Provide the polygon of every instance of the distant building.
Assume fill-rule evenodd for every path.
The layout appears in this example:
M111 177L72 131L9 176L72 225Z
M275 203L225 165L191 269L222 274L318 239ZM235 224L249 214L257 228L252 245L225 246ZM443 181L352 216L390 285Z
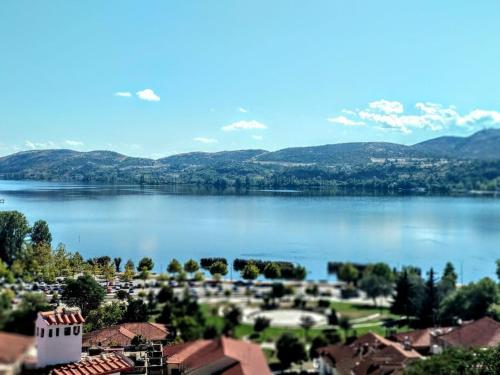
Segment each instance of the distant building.
M37 352L37 358L38 367L43 367L80 361L82 349L82 326L85 321L79 310L62 308L54 311L43 312L39 312L35 325L35 332Z
M333 345L318 349L319 356L319 375L364 375L401 374L408 363L422 358L421 355L410 347L386 339L374 333L368 333L354 340L351 344L341 344Z
M15 334L0 332L0 375L12 375L21 373L22 372L25 361L35 354L35 340L33 337Z
M271 375L266 359L259 345L238 340L223 337L223 338L212 340L201 340L164 347L163 351L167 375L186 375L190 374L203 375Z
M437 343L444 349L451 347L474 348L481 348L494 347L500 344L500 323L488 317L484 317L484 318L468 323L456 328L450 332L437 338Z
M139 322L137 323L125 323L105 328L84 334L82 345L84 350L94 347L126 347L131 346L131 343L134 337L141 336L146 340L155 343L155 342L162 343L167 340L169 333L168 328L163 324L144 322Z

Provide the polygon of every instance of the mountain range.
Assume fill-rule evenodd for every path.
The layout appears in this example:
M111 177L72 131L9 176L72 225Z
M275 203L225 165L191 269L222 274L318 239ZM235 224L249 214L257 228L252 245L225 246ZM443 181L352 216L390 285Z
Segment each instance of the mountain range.
M500 129L485 129L466 137L456 137L448 136L431 139L411 146L384 142L362 142L331 144L319 146L286 148L273 152L257 149L215 152L214 153L196 152L178 154L155 160L151 159L131 157L110 151L99 151L81 152L65 149L24 151L0 158L0 179L37 179L44 180L167 183L213 183L221 178L233 183L239 178L267 178L292 174L301 169L323 171L320 175L324 177L324 171L352 169L374 170L390 163L405 161L413 166L421 165L423 160L435 162L439 160L446 160L453 165L466 161L470 163L478 162L493 163L500 161Z

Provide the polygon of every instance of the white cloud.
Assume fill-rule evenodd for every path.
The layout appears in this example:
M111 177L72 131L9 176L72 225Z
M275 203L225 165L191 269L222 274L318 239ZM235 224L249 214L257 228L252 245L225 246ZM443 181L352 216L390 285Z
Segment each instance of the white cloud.
M130 97L133 95L129 92L117 92L113 95L120 97Z
M327 118L327 121L332 123L341 125L346 126L361 126L365 125L365 123L361 121L357 121L350 119L345 116L339 116L335 117Z
M355 110L343 109L342 113L349 114L349 117L343 116L332 117L327 119L327 121L338 124L348 126L362 125L363 124L372 125L379 129L399 131L403 133L410 133L415 129L427 129L433 131L438 131L454 127L467 127L471 129L478 126L490 126L500 124L500 112L492 110L475 109L465 115L461 115L455 106L444 106L440 104L428 102L420 102L416 103L413 110L406 112L403 105L397 101L389 101L381 99L368 104L367 108L361 110L357 109Z
M194 141L206 144L209 144L218 143L218 140L214 138L202 137L196 137L192 139L194 140Z
M238 111L242 113L247 113L248 111L248 110L242 107L240 107L239 106Z
M145 90L137 91L136 93L137 97L142 100L149 101L160 101L160 97L151 89L143 89Z
M67 145L74 147L76 147L83 146L84 144L83 142L74 140L66 140L64 143Z
M267 126L264 124L254 120L249 120L251 121L240 121L234 122L221 128L224 131L233 131L242 130L263 129L267 129Z
M29 140L26 140L25 142L25 146L28 148L33 150L38 149L45 149L54 148L57 146L56 145L53 141L41 142L33 142Z
M462 126L472 126L477 125L488 126L495 125L500 123L500 112L489 110L476 109L472 111L468 114L462 117L458 118L457 125Z
M252 139L257 140L262 140L263 138L263 136L259 135L252 135L252 137L251 135Z
M387 114L394 113L403 113L404 109L403 104L397 101L390 101L382 99L380 100L374 101L370 103L369 104L369 108L374 110L378 110L382 112Z

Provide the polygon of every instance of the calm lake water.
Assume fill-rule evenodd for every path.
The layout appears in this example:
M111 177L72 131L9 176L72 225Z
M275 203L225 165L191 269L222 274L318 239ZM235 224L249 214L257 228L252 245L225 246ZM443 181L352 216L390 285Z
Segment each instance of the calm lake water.
M19 210L27 216L31 223L38 218L48 220L55 243L64 242L71 251L79 250L84 257L104 255L137 261L141 256L150 256L156 261L156 271L164 270L172 257L183 261L192 258L222 256L231 260L237 257L294 261L305 265L309 271L308 279L327 279L327 261L371 262L384 261L394 266L414 265L426 270L432 266L440 272L446 261L452 261L465 282L495 275L495 259L500 257L500 200L489 198L425 197L383 197L309 196L285 191L280 193L260 192L244 195L187 194L159 188L121 187L36 182L0 181L0 199L6 199L0 210Z

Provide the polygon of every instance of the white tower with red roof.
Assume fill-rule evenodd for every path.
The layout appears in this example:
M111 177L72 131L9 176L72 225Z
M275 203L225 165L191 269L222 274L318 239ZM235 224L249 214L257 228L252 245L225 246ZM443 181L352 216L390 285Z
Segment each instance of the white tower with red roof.
M78 309L72 309L64 308L53 311L43 312L39 312L35 325L35 331L38 362L38 367L43 367L80 361L82 348L82 325L85 321Z

